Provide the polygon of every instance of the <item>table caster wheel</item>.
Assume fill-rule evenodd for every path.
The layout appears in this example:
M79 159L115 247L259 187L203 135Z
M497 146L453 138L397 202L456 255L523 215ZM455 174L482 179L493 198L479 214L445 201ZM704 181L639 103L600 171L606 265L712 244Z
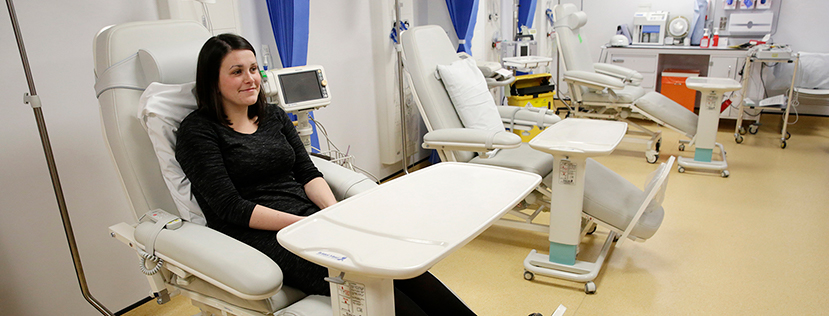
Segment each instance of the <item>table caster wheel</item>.
M791 135L787 130L785 137L786 140L790 139Z
M678 148L680 152L681 151L685 151L685 146L684 144L680 144Z
M588 230L586 234L589 235L593 234L597 230L597 226L594 222L592 225L592 228L589 230Z
M737 135L735 138L735 142L739 144L743 142L744 139L742 135Z
M534 273L529 271L524 271L524 273L523 275L525 280L526 280L530 281L534 279Z
M683 173L685 172L685 168L681 166L679 166L677 170L679 173Z
M657 153L660 152L662 142L662 138L661 138L656 142L655 147L655 149Z
M741 126L741 127L738 128L738 130L739 134L744 135L746 134L746 130L745 128Z
M787 147L787 143L784 139L782 142L781 140L781 145L780 145L782 149L785 149Z
M730 174L729 171L725 170L723 170L721 174L722 177L725 178L729 177Z
M646 161L651 164L657 163L659 156L658 154L646 154Z
M596 286L594 282L590 281L585 284L585 293L588 294L595 294L596 290Z
M753 124L749 126L748 132L751 134L757 134L758 130L759 130L759 126L757 125L753 125Z

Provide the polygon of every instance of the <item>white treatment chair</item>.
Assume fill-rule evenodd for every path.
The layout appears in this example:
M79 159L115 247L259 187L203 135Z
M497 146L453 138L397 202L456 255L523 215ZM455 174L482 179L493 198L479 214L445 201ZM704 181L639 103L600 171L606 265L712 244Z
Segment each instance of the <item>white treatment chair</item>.
M645 152L648 163L654 163L658 160L661 143L661 131L652 131L628 119L633 113L638 113L662 125L667 126L692 139L696 133L698 116L658 92L647 92L637 85L642 79L642 75L633 70L609 64L592 62L586 40L582 36L580 31L587 21L587 15L572 4L563 4L554 6L554 27L556 31L556 38L561 59L560 65L564 68L563 78L568 85L575 110L574 116L602 119L622 120L637 129L627 132L631 135L643 135L648 138L633 138L628 140L644 140L648 146ZM687 144L693 141L682 141Z
M538 174L545 178L534 192L525 199L525 205L537 203L542 206L530 214L521 211L519 207L508 213L520 219L503 218L497 225L548 233L550 225L533 222L541 211L550 209L553 157L546 153L533 150L516 135L505 131L485 130L467 127L459 115L458 104L454 104L445 85L448 78L438 71L438 66L452 65L460 60L444 30L438 26L423 26L410 29L401 35L404 54L406 74L428 132L424 137L423 148L436 149L443 161L462 162L492 165L522 170ZM583 217L588 224L592 221L605 225L616 231L628 231L628 238L643 240L650 238L660 226L665 212L657 203L646 202L647 209L634 221L647 194L620 176L592 160L589 160L585 174L585 189ZM486 89L482 74L480 80L476 78L455 78L462 82L478 82ZM497 107L501 112L514 111L520 108L510 107ZM611 243L617 235L611 233L607 238ZM583 233L593 228L587 224ZM526 112L530 118L538 113Z
M183 294L206 315L311 315L330 316L332 312L329 297L308 296L295 289L282 286L283 275L279 267L270 258L251 247L205 226L205 222L189 192L189 182L183 182L183 176L173 155L174 137L179 121L195 107L194 98L190 92L195 78L195 68L198 52L210 33L197 22L161 20L128 23L107 27L100 31L94 40L96 86L106 141L125 190L134 219L143 218L134 223L121 223L110 227L111 235L129 246L141 256L149 258L144 264L152 295L160 304L168 301L171 295ZM339 199L376 186L366 177L319 159L314 160ZM150 88L160 92L154 96L143 94L144 102L139 102L143 91L150 83L157 81L167 85L153 83ZM154 104L142 109L139 104ZM144 215L156 209L156 215Z

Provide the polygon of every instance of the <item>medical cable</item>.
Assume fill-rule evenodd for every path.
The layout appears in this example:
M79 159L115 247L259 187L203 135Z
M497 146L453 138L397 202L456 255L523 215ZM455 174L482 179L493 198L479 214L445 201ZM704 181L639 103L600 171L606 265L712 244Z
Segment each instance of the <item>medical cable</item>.
M160 271L163 265L163 260L158 257L143 251L140 251L139 266L142 273L148 276L154 275ZM152 269L147 269L146 263L148 259L149 261L157 263Z
M379 179L374 175L368 171L355 165L353 161L357 159L356 158L347 154L343 155L340 149L331 141L325 128L320 122L312 118L308 118L313 122L314 122L319 129L319 133L324 136L328 147L327 153L333 153L339 157L330 157L332 162L337 163L342 162L341 166L343 166L354 171L358 171L362 173L374 181L374 182L379 184ZM316 148L319 152L323 152L321 148ZM332 146L335 150L330 150ZM350 152L350 145L349 150Z
M59 177L48 133L40 104L40 100L37 94L28 59L13 4L12 0L6 0L9 15L17 43L28 85L29 93L24 93L24 102L32 106L37 124L45 157L49 170L56 198L74 267L79 285L82 293L87 302L104 315L113 316L114 314L94 298L89 291L76 241L74 235Z

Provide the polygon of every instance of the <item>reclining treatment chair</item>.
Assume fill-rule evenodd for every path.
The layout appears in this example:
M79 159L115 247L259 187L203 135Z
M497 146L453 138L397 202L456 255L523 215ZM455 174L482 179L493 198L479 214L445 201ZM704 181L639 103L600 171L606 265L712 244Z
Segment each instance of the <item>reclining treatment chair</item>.
M580 33L581 27L587 23L587 15L572 4L561 4L554 7L554 25L558 47L561 58L561 65L564 69L563 78L568 85L576 116L603 119L610 119L623 121L639 130L627 132L633 135L646 135L649 139L644 139L647 144L646 158L649 163L656 163L661 145L661 131L652 131L627 119L631 114L638 113L658 123L669 127L692 139L696 133L698 116L672 100L657 92L647 92L637 84L642 81L642 75L635 71L614 65L592 62L587 44Z
M205 222L189 192L189 182L182 182L183 175L173 155L174 137L179 121L196 107L192 91L198 52L210 33L197 22L163 20L128 23L104 28L94 39L96 86L105 136L135 219L141 217L140 221L132 224L122 223L109 227L112 235L132 248L145 259L143 272L147 275L152 294L160 304L169 301L170 295L183 294L202 310L202 315L332 315L329 297L306 296L298 290L282 286L282 271L270 258L251 247L205 226ZM339 200L376 185L364 176L312 156ZM167 100L171 104L154 104L155 108L141 108L139 98L148 98L141 92L149 85L167 93L158 100ZM155 210L155 215L143 215ZM158 85L154 80L169 85Z
M415 100L428 131L424 138L423 148L436 149L443 161L463 162L493 165L537 173L545 179L525 200L525 205L535 204L542 205L529 215L518 207L509 213L521 219L502 218L496 225L549 233L549 225L533 222L542 210L550 209L553 157L545 153L533 150L516 135L502 130L470 128L462 119L457 108L467 106L459 104L450 95L445 71L438 71L439 67L462 63L444 30L438 26L421 26L410 29L401 35L405 61L406 76L411 86ZM617 174L589 158L585 175L585 187L583 216L585 225L582 236L592 229L594 221L607 226L611 230L603 250L605 255L610 244L619 234L634 240L644 240L650 238L660 226L664 213L659 199L653 199L657 192L664 192L664 185L650 186L644 192ZM530 123L537 122L540 114L515 107L497 106L491 100L491 107L496 107L503 118L503 125L511 126L510 118L526 116L525 121ZM486 89L482 74L479 78L459 78L460 82L478 82ZM574 281L588 282L596 276L592 275ZM549 123L558 122L558 117L545 119Z

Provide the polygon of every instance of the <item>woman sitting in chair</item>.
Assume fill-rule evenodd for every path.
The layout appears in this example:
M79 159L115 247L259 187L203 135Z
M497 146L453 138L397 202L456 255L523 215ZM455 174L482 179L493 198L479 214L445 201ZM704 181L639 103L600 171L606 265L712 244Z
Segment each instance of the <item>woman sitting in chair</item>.
M186 117L181 124L177 135L176 158L192 184L192 191L204 213L208 226L255 248L272 258L284 272L284 284L309 294L330 295L329 284L323 278L328 276L327 268L308 262L278 245L275 232L336 202L331 190L312 162L287 114L280 107L268 105L260 88L261 79L254 50L250 43L242 37L230 33L211 37L203 46L198 57L196 91L198 109ZM395 281L395 303L397 315L475 315L472 311L443 284L428 272L413 279Z

